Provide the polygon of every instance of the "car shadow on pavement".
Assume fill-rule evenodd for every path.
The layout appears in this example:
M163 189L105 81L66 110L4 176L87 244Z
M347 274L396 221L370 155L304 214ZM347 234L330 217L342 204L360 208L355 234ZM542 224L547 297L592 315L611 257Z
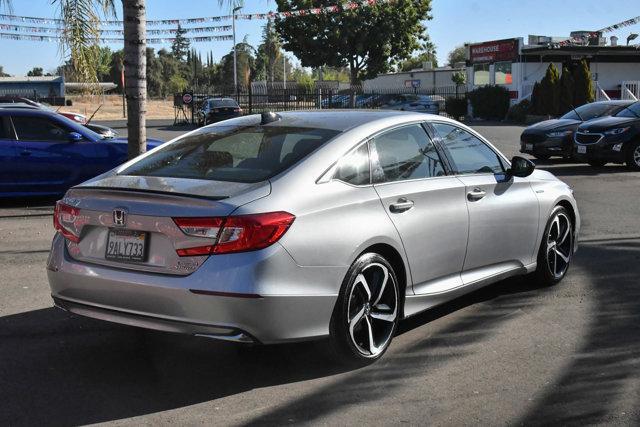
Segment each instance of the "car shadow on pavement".
M347 373L346 379L317 391L285 408L274 408L267 417L256 422L284 422L290 418L312 420L316 417L339 409L345 395L363 402L377 399L381 388L365 386L384 381L385 393L418 371L433 368L457 355L458 351L446 356L432 354L439 346L458 347L461 355L467 340L480 340L503 320L505 313L523 305L539 290L526 279L505 281L404 321L398 334L406 333L433 320L470 305L486 302L492 307L482 313L467 317L439 335L416 343L410 349L399 354L389 353L379 362L363 369L355 370L330 362L320 351L326 342L292 344L249 348L210 340L130 328L71 315L52 308L33 311L0 318L0 409L0 424L88 424L132 417L209 401L254 389ZM499 302L491 302L499 296Z
M629 174L635 172L622 165L616 165L612 164L601 167L593 167L587 164L583 164L575 163L576 164L560 163L552 164L546 163L548 164L537 164L538 168L548 171L558 177L575 176L593 176L619 174Z
M544 295L553 295L558 288L541 288L528 276L500 282L405 321L401 324L399 335L406 334L448 314L461 310L460 315L422 337L392 347L382 360L368 367L352 370L332 364L317 352L324 342L249 348L185 336L145 331L77 317L50 308L0 317L0 424L87 424L128 418L206 402L258 388L335 376L283 404L274 406L248 420L248 424L276 424L317 421L358 404L372 405L411 385L412 381L477 351L477 346L499 332L502 326L544 300ZM589 271L595 299L595 312L586 328L583 344L570 358L572 362L555 378L547 378L549 386L540 389L532 404L523 406L522 424L607 422L615 419L613 412L620 398L638 388L640 375L640 239L584 243L576 259L580 268ZM433 398L425 395L419 404L427 411Z

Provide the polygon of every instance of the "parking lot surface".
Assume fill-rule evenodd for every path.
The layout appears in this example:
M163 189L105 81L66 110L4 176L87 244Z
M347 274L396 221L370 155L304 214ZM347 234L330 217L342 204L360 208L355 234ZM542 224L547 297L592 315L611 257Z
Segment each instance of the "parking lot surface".
M639 424L640 411L640 175L615 164L598 169L586 165L552 161L538 163L538 167L551 171L574 188L583 219L580 247L566 279L557 287L540 288L527 278L508 279L404 322L388 353L374 366L352 370L332 365L321 354L322 342L249 348L204 339L136 329L74 316L53 308L44 268L52 235L51 200L2 201L0 217L0 425L83 424L109 422L116 424L188 424L233 425L306 423L335 425L390 424L435 425L576 424L596 423ZM521 126L476 125L472 126L510 157L517 154ZM187 131L165 122L149 122L148 136L168 140ZM108 123L124 134L123 123Z

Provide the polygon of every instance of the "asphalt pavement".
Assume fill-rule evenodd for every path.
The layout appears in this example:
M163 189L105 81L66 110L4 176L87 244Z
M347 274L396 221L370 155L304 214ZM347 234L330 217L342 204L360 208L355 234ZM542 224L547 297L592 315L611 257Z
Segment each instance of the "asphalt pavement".
M53 309L44 268L53 232L50 200L4 201L0 208L0 425L144 424L275 425L302 423L333 425L391 424L446 425L639 424L640 415L640 175L617 165L594 169L587 165L550 161L537 164L573 186L583 219L580 247L565 281L553 288L541 288L527 277L503 281L404 322L384 359L366 368L352 370L334 366L321 355L324 342L249 348L197 338L143 330L82 318ZM517 155L520 126L473 125L508 156ZM149 123L148 136L168 140L186 131L166 121ZM123 123L110 124L123 133Z

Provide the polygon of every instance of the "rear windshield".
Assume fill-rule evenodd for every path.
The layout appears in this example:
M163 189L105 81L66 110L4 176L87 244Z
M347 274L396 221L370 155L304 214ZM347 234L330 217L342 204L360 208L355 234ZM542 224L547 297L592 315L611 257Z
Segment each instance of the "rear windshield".
M583 105L565 114L561 119L567 119L587 121L592 119L614 115L624 108L624 105L623 105L592 103Z
M269 178L285 170L303 158L339 133L338 131L325 129L270 126L217 126L187 136L167 145L121 172L120 175L151 176L213 180L239 182L258 182Z
M235 100L231 99L217 99L215 100L211 100L210 99L209 104L211 108L232 107L237 108L238 106L237 102Z

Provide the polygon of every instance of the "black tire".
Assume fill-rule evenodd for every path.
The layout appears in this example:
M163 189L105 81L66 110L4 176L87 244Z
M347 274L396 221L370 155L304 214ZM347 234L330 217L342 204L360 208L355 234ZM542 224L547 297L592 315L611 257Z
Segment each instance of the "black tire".
M626 150L626 164L629 169L637 171L640 170L640 142L637 141L630 144L630 145Z
M572 217L566 208L557 205L552 212L547 223L539 250L537 260L537 268L535 274L536 281L541 285L546 286L551 286L557 284L565 277L573 257L574 241L574 226ZM563 239L564 234L567 229L569 234Z
M533 155L536 159L544 161L551 159L551 155L547 154L535 154Z
M599 160L593 159L592 160L588 160L588 164L593 167L595 168L599 168L604 166L608 163L607 162L603 160Z
M376 361L386 352L395 334L401 313L399 283L392 267L385 258L375 253L364 253L353 263L343 281L340 293L330 321L330 354L334 360L347 365L364 365ZM383 288L382 284L385 268L387 280ZM365 278L367 288L363 285L360 275ZM373 336L373 345L369 340L369 336ZM349 325L353 324L353 333ZM383 321L381 317L388 318ZM367 292L370 296L367 300Z

